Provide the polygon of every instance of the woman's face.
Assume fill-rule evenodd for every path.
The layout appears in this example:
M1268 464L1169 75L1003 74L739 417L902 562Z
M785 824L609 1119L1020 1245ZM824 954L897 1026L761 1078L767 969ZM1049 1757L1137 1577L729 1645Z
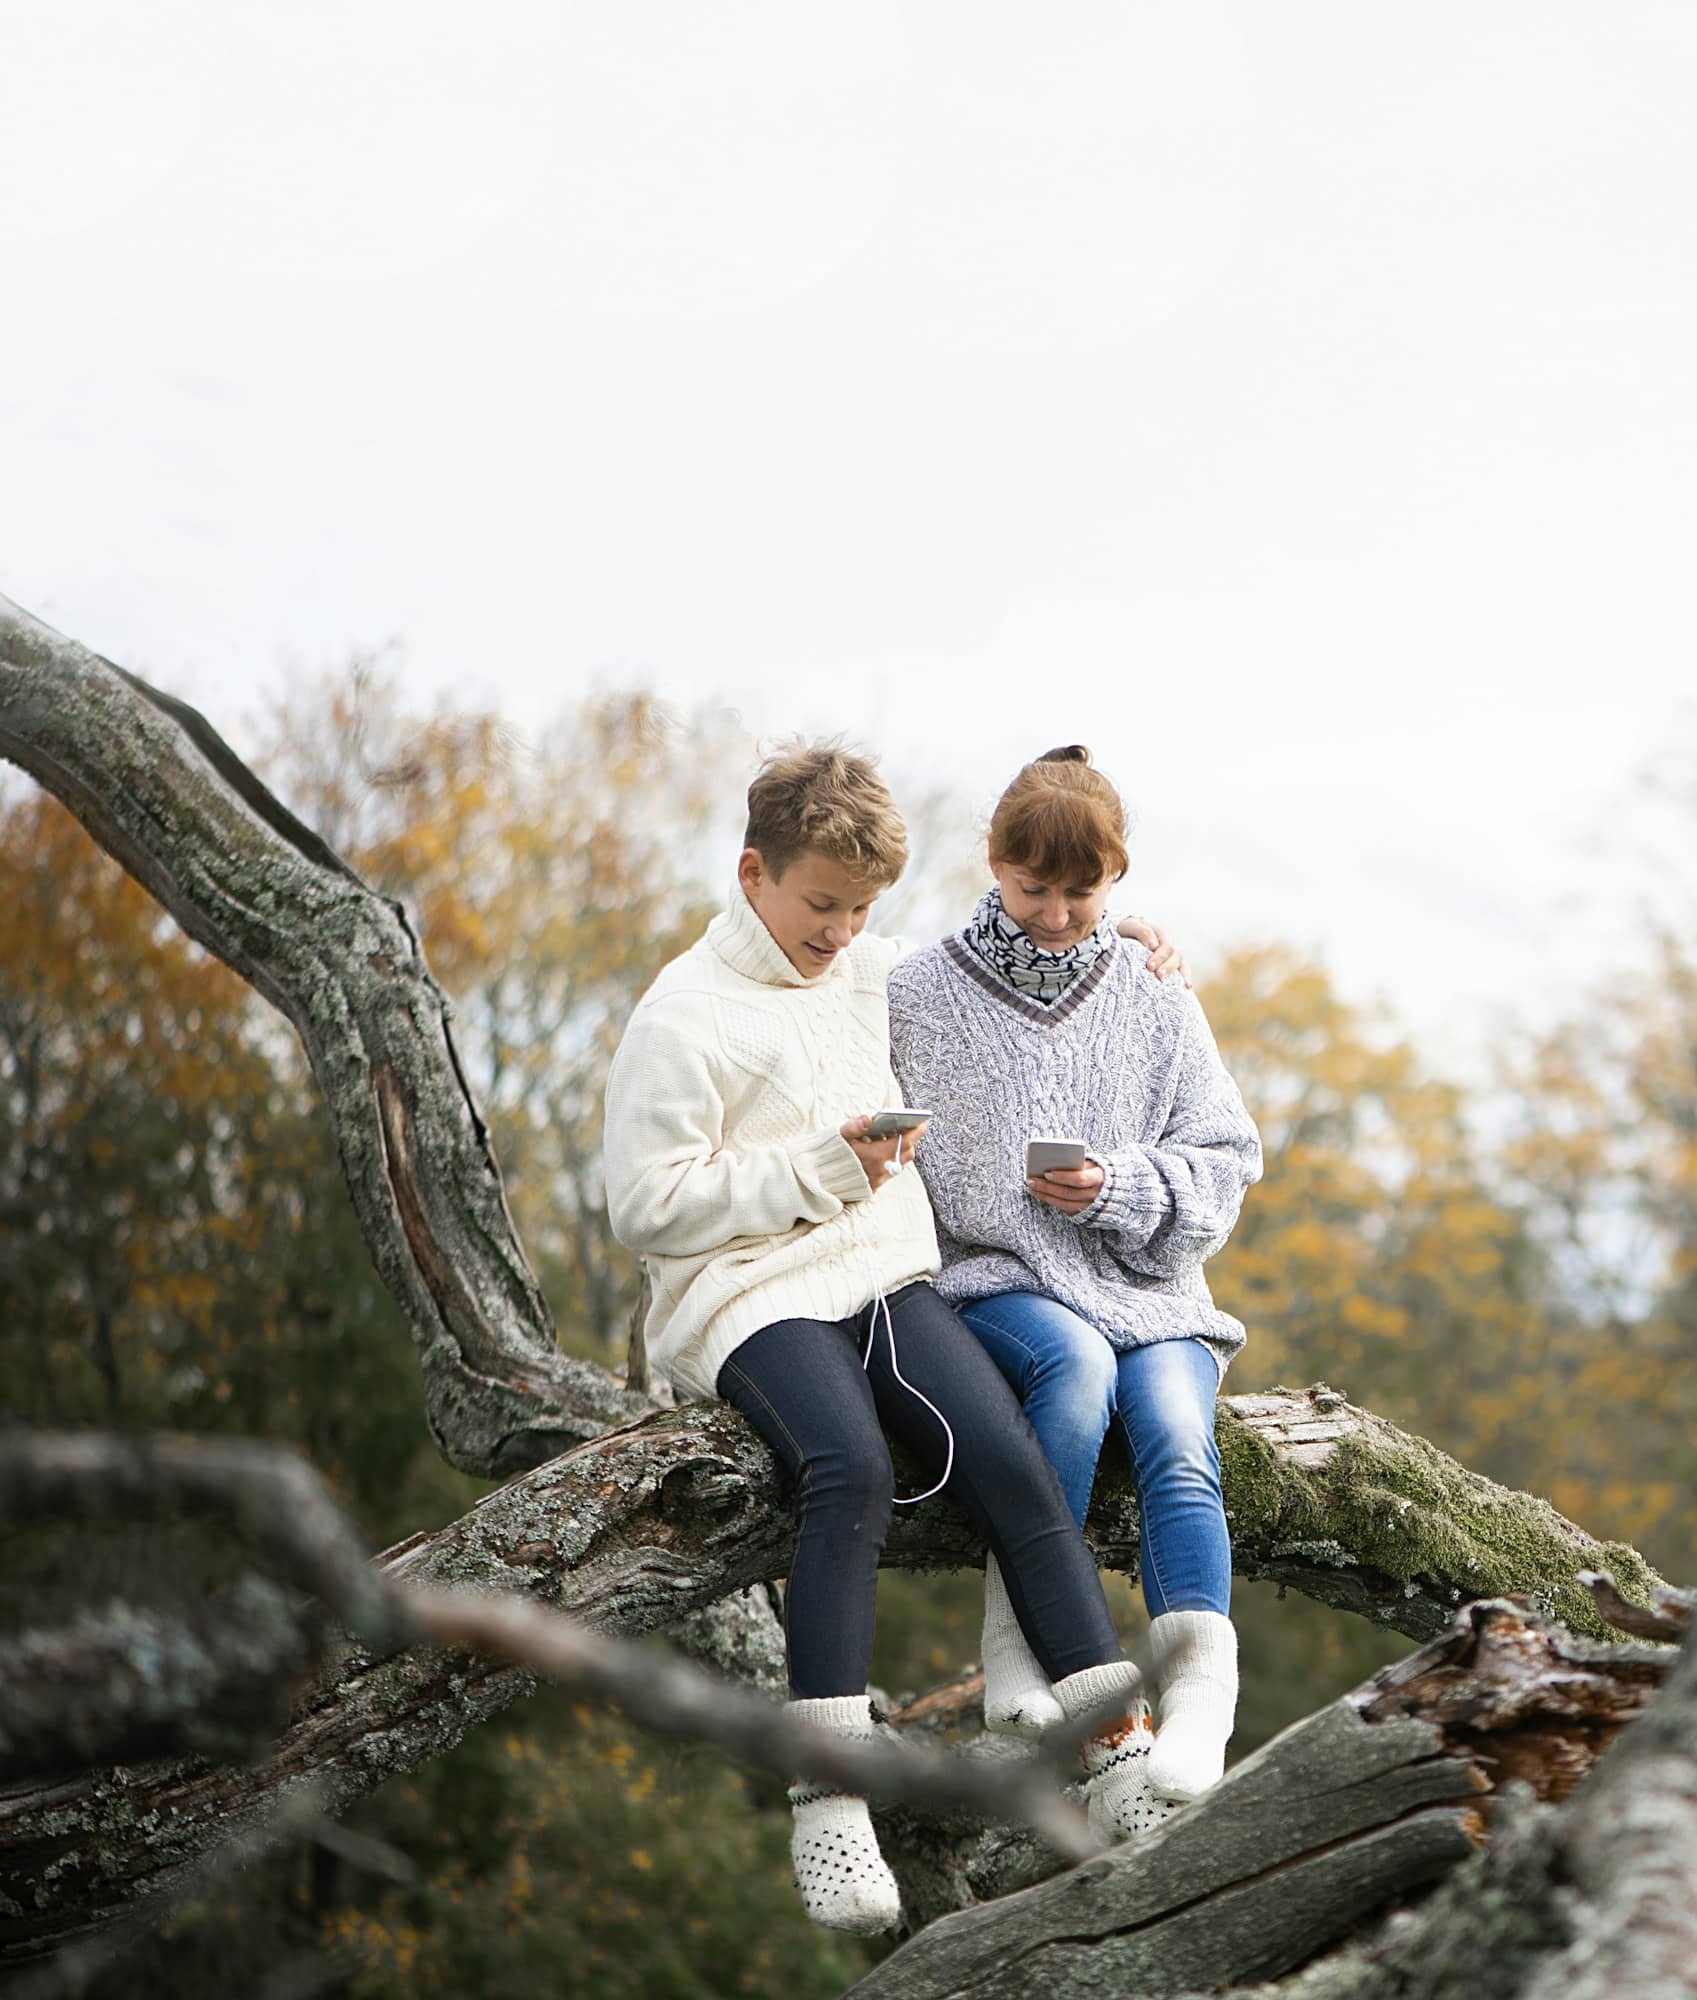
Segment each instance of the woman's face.
M1003 907L1008 917L1043 951L1061 952L1083 941L1099 924L1116 880L1111 875L1091 885L1047 880L1030 869L992 859L991 867L1000 889Z

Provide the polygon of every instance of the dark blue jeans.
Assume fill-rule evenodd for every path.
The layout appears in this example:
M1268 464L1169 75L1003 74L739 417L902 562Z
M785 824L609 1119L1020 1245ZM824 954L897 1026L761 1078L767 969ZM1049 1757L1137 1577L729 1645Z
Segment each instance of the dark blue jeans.
M870 1675L877 1569L895 1498L886 1430L916 1456L929 1486L943 1478L951 1433L954 1453L943 1492L963 1504L1000 1564L1011 1600L1033 1651L1052 1680L1122 1656L1098 1577L1056 1477L1012 1390L984 1349L929 1283L919 1282L889 1298L889 1328L878 1311L871 1360L864 1372L861 1363L876 1307L837 1323L795 1318L767 1326L741 1344L720 1368L718 1393L745 1415L775 1452L792 1482L801 1529L785 1595L790 1688L798 1699L861 1693Z

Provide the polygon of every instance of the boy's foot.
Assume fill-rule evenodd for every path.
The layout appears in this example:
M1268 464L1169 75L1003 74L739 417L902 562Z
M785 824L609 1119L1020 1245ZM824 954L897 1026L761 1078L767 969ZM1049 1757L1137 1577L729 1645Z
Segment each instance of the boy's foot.
M865 1800L802 1781L788 1792L794 1816L791 1849L796 1879L808 1918L822 1926L860 1934L888 1931L900 1921L900 1889L881 1855ZM875 1738L866 1696L791 1700L788 1712L814 1725L870 1742Z

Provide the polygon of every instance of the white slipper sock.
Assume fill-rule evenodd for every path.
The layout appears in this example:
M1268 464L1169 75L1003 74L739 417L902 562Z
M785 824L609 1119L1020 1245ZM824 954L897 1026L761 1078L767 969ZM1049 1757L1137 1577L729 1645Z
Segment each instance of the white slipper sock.
M992 1554L986 1559L982 1653L985 1676L984 1713L986 1730L1003 1735L1034 1738L1063 1719L1063 1711L1021 1629L996 1558Z
M1084 1669L1055 1684L1054 1692L1068 1718L1080 1716L1112 1700L1123 1702L1124 1714L1100 1726L1081 1746L1087 1816L1092 1831L1107 1844L1116 1845L1150 1834L1175 1808L1148 1785L1147 1764L1153 1741L1140 1673L1128 1659Z
M1233 1729L1238 1691L1237 1637L1229 1617L1209 1610L1165 1612L1150 1623L1160 1722L1148 1768L1149 1783L1163 1798L1182 1802L1197 1798L1223 1776L1225 1748Z
M880 1852L865 1799L828 1790L811 1781L798 1781L788 1792L793 1811L792 1860L807 1917L822 1926L865 1935L888 1931L900 1920L900 1889ZM865 1695L791 1700L787 1711L805 1722L869 1742L875 1740L869 1703Z

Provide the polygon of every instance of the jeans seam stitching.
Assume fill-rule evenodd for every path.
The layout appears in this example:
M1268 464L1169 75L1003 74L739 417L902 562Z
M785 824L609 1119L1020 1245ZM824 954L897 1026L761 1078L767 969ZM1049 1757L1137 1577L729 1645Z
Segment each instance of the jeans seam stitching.
M811 1462L780 1413L761 1389L734 1360L730 1359L724 1365L733 1371L745 1388L765 1409L790 1446L802 1471L804 1491L811 1475Z

